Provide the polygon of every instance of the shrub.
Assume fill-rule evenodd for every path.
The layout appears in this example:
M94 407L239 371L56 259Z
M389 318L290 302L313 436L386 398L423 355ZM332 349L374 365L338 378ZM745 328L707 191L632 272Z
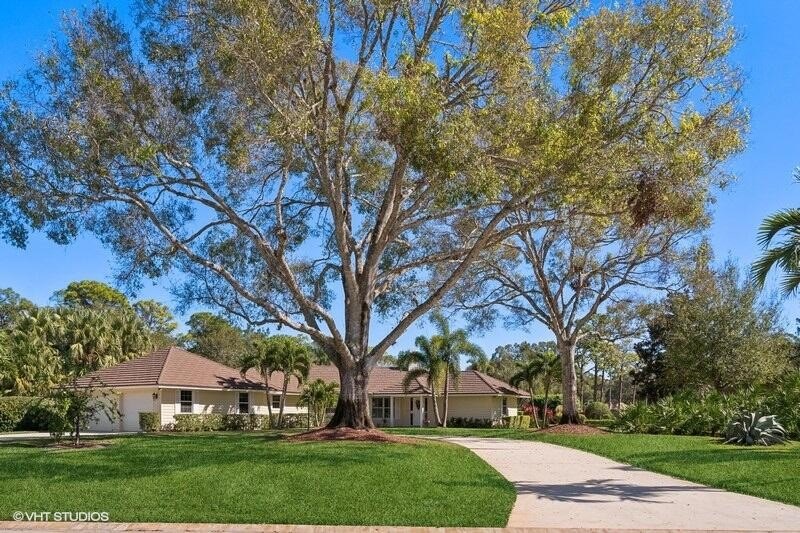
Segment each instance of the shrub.
M247 414L223 414L211 413L209 414L181 414L175 415L175 423L164 425L163 430L168 431L188 432L203 431L244 431L265 430L271 427L269 415ZM302 418L297 415L284 415L284 427L301 427ZM277 416L273 415L273 419L277 420Z
M586 419L583 423L589 426L601 428L612 428L616 422L616 419L612 418L607 419Z
M456 428L491 428L493 425L491 419L487 418L457 417L451 417L448 421L448 426Z
M603 402L598 401L594 401L589 403L584 409L584 413L587 419L608 419L612 418L612 414L611 410L607 404Z
M142 432L154 432L159 431L160 427L160 417L158 413L154 412L139 412L139 426Z
M0 432L7 432L22 429L21 424L27 412L33 404L38 403L39 399L35 397L14 396L0 397Z
M528 429L530 426L531 417L527 415L518 415L514 416L507 416L503 418L503 426L509 428L515 428Z
M175 414L174 431L183 432L212 431L218 431L223 429L222 420L223 415L219 414Z
M777 421L774 415L763 416L754 412L740 414L736 419L731 421L726 430L725 435L725 443L730 443L746 445L752 445L759 444L767 446L780 443L784 443L786 433L783 427Z

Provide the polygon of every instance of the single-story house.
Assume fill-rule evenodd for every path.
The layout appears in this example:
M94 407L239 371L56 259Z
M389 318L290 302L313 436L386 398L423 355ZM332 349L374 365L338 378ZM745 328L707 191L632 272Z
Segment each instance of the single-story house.
M116 398L120 419L112 422L102 416L87 429L97 431L139 431L139 412L159 413L162 426L174 423L176 414L246 414L268 414L268 400L276 411L279 406L283 376L281 372L273 373L268 392L259 373L252 369L243 377L239 370L176 347L170 347L85 375L77 384L105 389ZM432 423L430 391L423 381L415 380L407 389L402 386L407 371L392 368L376 367L371 374L368 391L371 398L373 422L382 426L421 426ZM519 399L529 397L527 393L497 379L473 370L464 370L457 385L451 389L448 416L493 420L517 414ZM297 405L303 386L293 377L287 390L285 412L291 414L306 413L306 408ZM338 369L330 365L316 365L311 368L309 382L318 379L339 383Z

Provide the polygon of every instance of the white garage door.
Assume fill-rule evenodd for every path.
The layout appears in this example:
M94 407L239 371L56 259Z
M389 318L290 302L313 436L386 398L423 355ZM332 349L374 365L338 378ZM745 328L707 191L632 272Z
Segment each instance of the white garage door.
M101 411L97 413L97 419L90 422L87 429L90 431L105 432L114 432L119 431L119 421L115 418L113 421L106 416L105 412ZM119 395L113 395L113 399L117 402L118 406L120 400Z
M122 413L122 431L140 431L139 420L139 412L150 412L154 411L154 404L152 396L152 391L132 391L123 393L121 409Z

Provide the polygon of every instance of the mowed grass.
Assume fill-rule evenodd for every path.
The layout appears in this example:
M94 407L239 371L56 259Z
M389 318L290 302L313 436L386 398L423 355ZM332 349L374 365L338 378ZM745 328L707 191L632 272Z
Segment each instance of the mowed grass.
M745 447L722 444L718 438L685 436L632 434L574 435L539 434L535 431L494 429L430 429L402 430L398 429L391 432L411 434L431 434L461 436L478 436L532 440L565 446L597 454L634 466L715 487L800 506L800 443L796 442L768 447Z
M283 441L278 435L227 434L147 435L108 439L108 448L58 451L34 443L0 443L0 520L9 520L14 511L107 511L111 521L180 522L435 526L504 526L516 497L513 486L472 452L458 446L434 442L406 444L339 442L300 443Z

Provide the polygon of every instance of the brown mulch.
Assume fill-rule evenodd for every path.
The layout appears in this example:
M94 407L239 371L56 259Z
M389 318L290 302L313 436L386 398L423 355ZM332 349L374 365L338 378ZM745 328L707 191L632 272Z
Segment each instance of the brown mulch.
M293 435L286 437L286 440L301 442L340 441L352 441L386 443L401 443L414 444L419 443L419 440L411 438L398 436L385 433L376 429L368 430L359 430L350 428L341 427L337 428L323 428Z
M608 434L609 433L599 428L587 425L573 424L560 424L551 426L545 429L538 430L537 433L550 434L563 434L586 435Z
M45 446L52 452L64 452L77 451L91 449L103 449L108 447L112 444L107 441L90 440L86 441L83 441L77 446L69 442L65 441L54 443L49 443Z

